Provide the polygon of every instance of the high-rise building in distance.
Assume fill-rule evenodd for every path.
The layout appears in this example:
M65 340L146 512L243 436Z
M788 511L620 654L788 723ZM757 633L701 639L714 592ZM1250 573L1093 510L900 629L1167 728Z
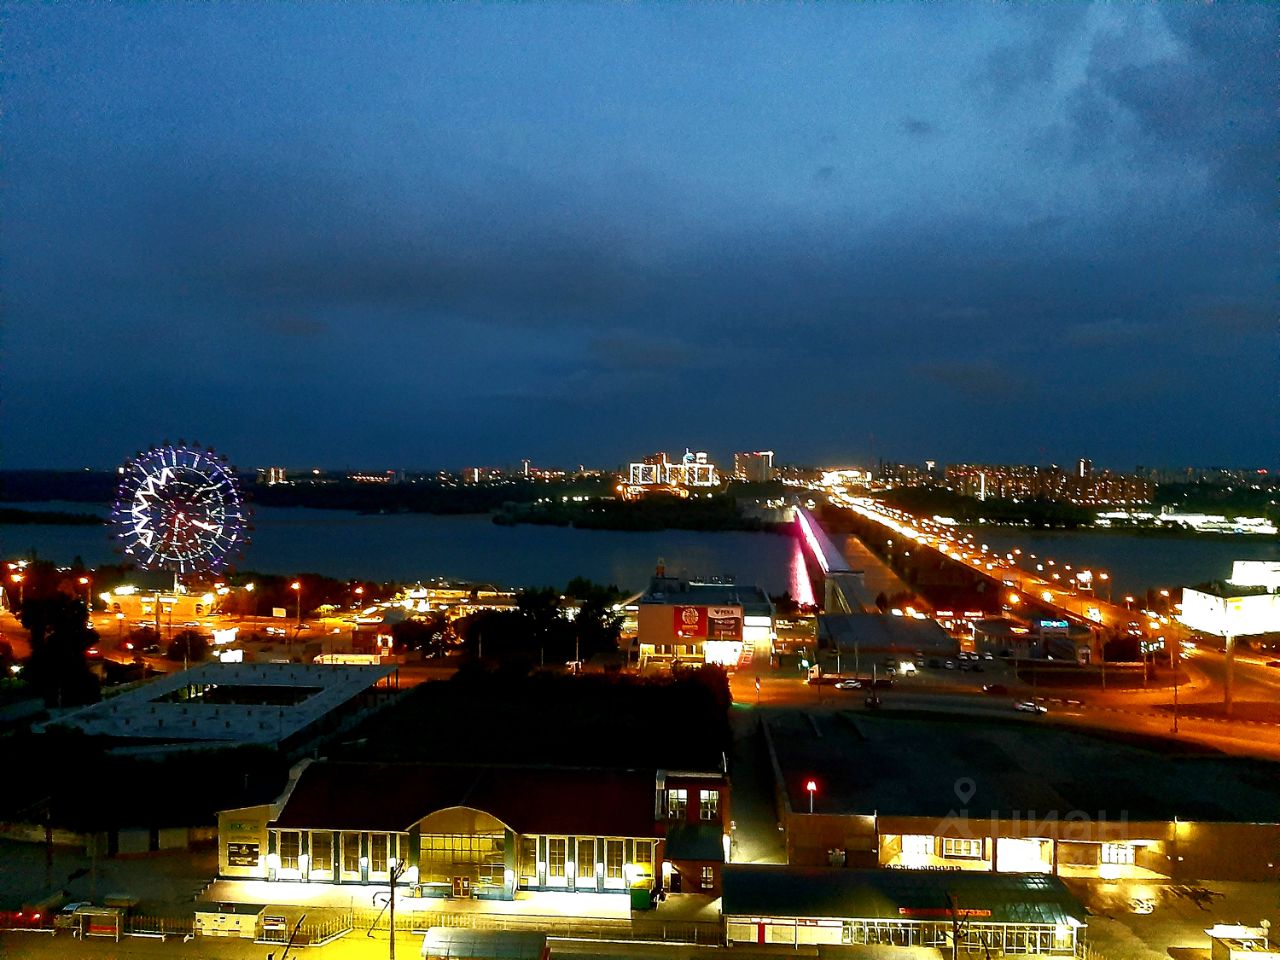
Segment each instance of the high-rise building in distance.
M733 474L736 479L753 482L766 482L773 479L774 471L773 461L774 451L735 452Z

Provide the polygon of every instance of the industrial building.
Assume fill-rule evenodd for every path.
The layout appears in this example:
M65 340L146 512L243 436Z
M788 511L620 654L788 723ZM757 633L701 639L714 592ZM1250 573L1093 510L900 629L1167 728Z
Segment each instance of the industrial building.
M1011 709L1009 719L974 716L930 719L842 714L812 715L780 713L763 725L777 784L778 820L785 827L788 862L796 866L1036 873L1068 878L1162 882L1192 880L1274 880L1280 863L1280 764L1212 755L1173 755L1096 733L1079 732L1021 719Z

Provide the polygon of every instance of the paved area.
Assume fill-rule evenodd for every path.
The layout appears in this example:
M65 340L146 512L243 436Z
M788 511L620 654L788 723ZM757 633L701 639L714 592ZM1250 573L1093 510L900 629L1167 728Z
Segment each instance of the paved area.
M1204 931L1216 923L1240 923L1254 925L1269 919L1273 931L1280 929L1280 885L1269 883L1239 883L1209 882L1194 884L1113 883L1094 881L1087 882L1067 882L1093 914L1089 923L1089 943L1106 960L1209 960L1209 939ZM1128 905L1131 897L1149 897L1156 906L1150 915L1133 915Z
M140 899L139 912L171 915L190 910L189 904L216 874L216 852L210 847L191 852L174 852L135 858L90 858L81 848L53 847L51 863L46 861L46 849L43 844L0 840L0 909L20 907L23 903L39 901L52 891L64 890L70 900L91 900L99 902L110 893L128 893Z

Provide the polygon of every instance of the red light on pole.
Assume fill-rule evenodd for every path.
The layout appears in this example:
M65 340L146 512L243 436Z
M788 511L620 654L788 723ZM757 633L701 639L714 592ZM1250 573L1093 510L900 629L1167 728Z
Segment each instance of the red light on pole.
M814 798L817 788L816 781L810 779L805 783L805 788L809 796L809 812L811 815L814 811Z

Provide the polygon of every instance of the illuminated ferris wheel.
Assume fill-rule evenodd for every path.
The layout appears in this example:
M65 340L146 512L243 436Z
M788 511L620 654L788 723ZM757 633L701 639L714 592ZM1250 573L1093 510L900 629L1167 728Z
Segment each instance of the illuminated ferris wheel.
M159 446L135 456L119 468L120 480L112 510L113 532L124 554L146 569L165 569L180 574L220 571L247 543L248 513L239 485L227 460L197 445L180 444Z

